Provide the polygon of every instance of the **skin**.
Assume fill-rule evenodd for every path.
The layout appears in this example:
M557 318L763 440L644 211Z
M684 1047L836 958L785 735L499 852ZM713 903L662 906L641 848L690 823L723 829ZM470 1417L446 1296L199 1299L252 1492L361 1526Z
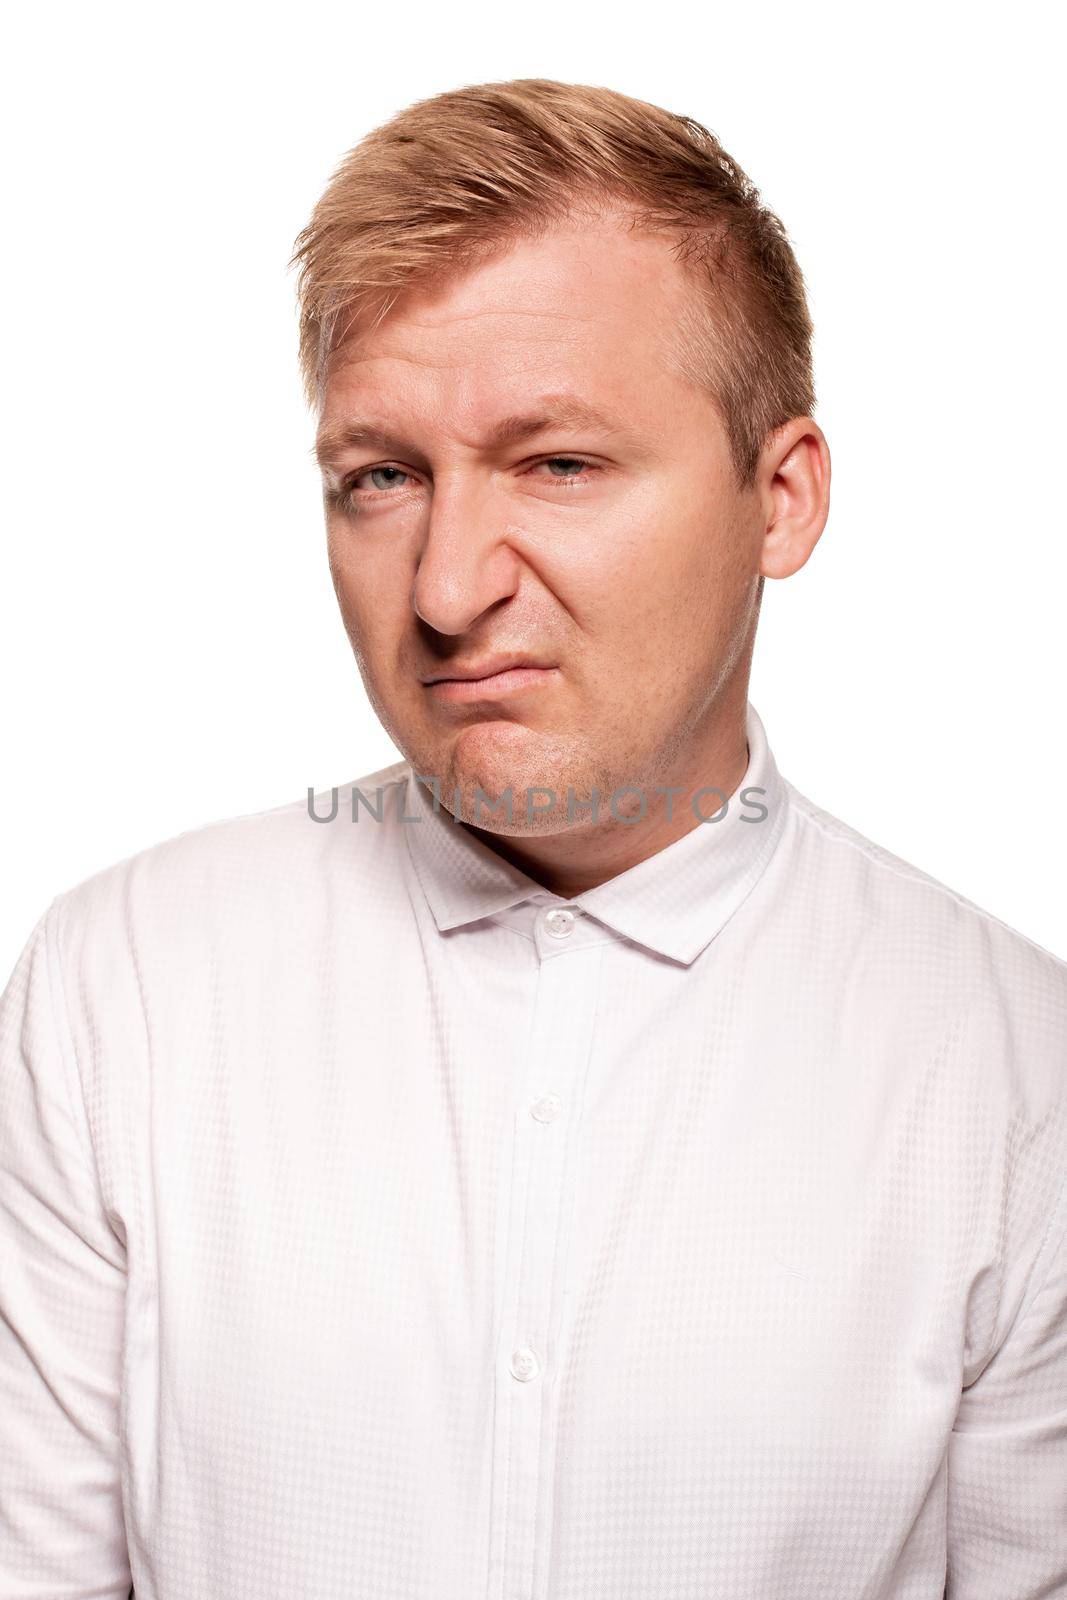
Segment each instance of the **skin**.
M738 488L722 419L712 398L678 371L669 340L679 306L692 290L663 238L629 231L625 214L608 210L532 239L516 239L468 271L406 290L376 328L358 331L335 351L325 385L317 445L323 478L329 564L341 612L369 698L388 734L418 774L439 779L440 802L490 846L553 891L570 899L664 848L700 822L689 800L706 785L733 797L747 769L745 712L762 577L783 578L803 567L826 523L831 468L825 437L812 418L795 418L766 440L752 487ZM475 695L423 680L496 653L532 655L544 669L523 687L482 686ZM614 423L560 421L526 437L494 442L490 432L502 419L545 415L545 395L581 400ZM476 787L494 799L511 789L512 815L479 806ZM384 436L362 441L350 429L369 422ZM717 812L714 794L697 802L702 816ZM595 788L601 797L598 818L587 805Z

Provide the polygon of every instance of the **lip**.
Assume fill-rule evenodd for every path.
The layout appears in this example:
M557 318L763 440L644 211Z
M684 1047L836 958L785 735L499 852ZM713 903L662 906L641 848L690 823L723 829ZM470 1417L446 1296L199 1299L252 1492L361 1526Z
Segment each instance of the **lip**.
M523 664L504 668L484 675L434 679L425 685L436 697L451 701L468 701L500 696L531 688L550 679L557 669Z
M442 666L441 670L427 674L422 681L427 684L443 681L470 680L483 680L511 669L526 668L543 668L551 665L521 652L510 653L503 651L497 651L475 661L454 661Z

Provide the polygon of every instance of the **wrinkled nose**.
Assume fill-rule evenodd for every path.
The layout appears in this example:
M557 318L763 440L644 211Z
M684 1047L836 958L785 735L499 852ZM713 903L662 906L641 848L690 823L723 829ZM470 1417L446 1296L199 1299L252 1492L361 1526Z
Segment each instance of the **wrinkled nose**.
M469 630L483 613L515 594L520 580L521 562L507 541L503 508L489 486L439 480L435 488L410 598L415 613L431 628L444 635L456 635Z

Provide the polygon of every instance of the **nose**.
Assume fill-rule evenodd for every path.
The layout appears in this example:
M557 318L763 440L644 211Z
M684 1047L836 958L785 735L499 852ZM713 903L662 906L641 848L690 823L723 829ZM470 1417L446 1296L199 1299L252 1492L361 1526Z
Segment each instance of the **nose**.
M455 635L468 631L485 611L516 594L522 569L518 555L508 542L506 518L490 484L439 475L434 487L411 596L413 610L430 627L442 634Z

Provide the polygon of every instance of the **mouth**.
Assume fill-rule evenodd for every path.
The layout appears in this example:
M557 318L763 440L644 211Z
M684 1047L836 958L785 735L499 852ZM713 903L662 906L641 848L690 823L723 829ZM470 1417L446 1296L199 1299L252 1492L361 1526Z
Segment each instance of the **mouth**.
M435 698L452 702L461 702L498 698L534 688L549 681L558 672L557 668L525 665L518 665L497 670L481 676L439 677L428 681L425 686Z

